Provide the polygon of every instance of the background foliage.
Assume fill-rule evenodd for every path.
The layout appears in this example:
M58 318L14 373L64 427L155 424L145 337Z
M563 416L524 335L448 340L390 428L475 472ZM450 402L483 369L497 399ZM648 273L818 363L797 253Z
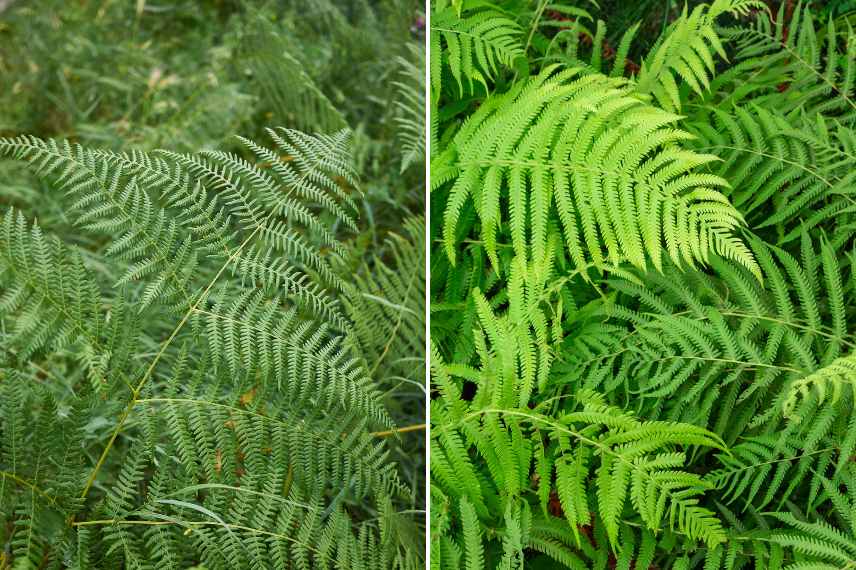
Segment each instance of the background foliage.
M335 2L238 0L138 1L12 2L0 17L0 246L0 568L418 568L424 566L425 449L424 269L424 6L409 0Z
M431 445L431 563L434 568L812 568L855 568L856 427L853 318L854 152L856 145L856 39L850 2L768 3L745 0L703 2L553 2L434 0L431 21L431 340L432 344Z

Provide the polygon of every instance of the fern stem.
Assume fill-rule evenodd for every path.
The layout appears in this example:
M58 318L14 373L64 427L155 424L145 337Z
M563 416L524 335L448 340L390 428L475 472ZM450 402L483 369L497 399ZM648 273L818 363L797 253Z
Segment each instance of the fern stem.
M810 372L786 366L781 366L756 362L744 361L733 359L728 359L713 357L707 357L688 355L676 354L650 360L649 362L660 362L672 359L680 359L695 360L709 362L718 362L743 365L753 367L767 368L792 372L800 374L806 374Z
M740 311L721 311L721 315L754 318L761 320L765 320L789 326L815 334L817 334L831 340L839 341L851 348L856 348L856 344L849 341L844 338L832 334L826 333L821 330L807 326L798 324L791 321L786 321L767 316L738 312Z
M426 429L426 423L420 424L415 424L395 429L383 431L375 432L370 432L370 435L377 437L385 437L393 435L399 433L403 433L422 430Z
M765 158L776 160L784 164L794 166L814 176L831 188L834 187L833 183L822 175L821 173L806 166L798 162L786 159L780 156L770 154L765 152L743 147L739 147L728 145L711 145L709 146L701 147L697 150L715 150L719 149L726 150L730 150L752 154ZM856 204L847 194L838 194L843 196Z
M835 92L839 94L855 111L856 109L856 103L847 94L843 92L831 81L825 75L818 72L813 65L808 62L789 46L777 38L751 28L746 29L747 35L752 35L776 42L787 53L818 77L825 83Z
M0 477L10 480L30 489L30 490L48 500L51 504L56 505L56 498L50 495L35 484L26 479L20 477L13 473L5 471L0 471Z
M523 54L527 53L532 41L534 34L540 23L541 18L548 2L548 0L542 0L542 1L537 10L531 26L527 41L524 47Z
M464 416L457 422L433 428L438 431L443 431L455 429L464 424L470 419L492 413L500 414L506 416L514 416L527 419L534 424L540 423L552 429L566 434L599 450L601 454L608 454L614 457L618 461L624 464L631 470L640 472L646 479L651 480L654 485L663 489L663 493L671 498L675 504L680 504L685 501L670 490L660 485L649 473L608 446L600 442L568 428L561 424L544 417L520 411L495 408L489 408L472 412ZM731 456L730 451L720 437L712 434L716 440L721 443L720 449Z
M833 446L790 457L778 458L780 459L766 461L744 466L738 469L728 471L726 476L731 477L738 473L759 467L798 459L824 453L828 451L834 451L840 448Z
M384 349L372 368L369 372L369 377L373 377L378 368L388 353L392 344L396 337L403 320L404 312L403 310L399 312L397 320L390 334L390 337L386 343ZM412 270L410 279L401 305L406 308L409 298L410 293L416 280L418 272Z

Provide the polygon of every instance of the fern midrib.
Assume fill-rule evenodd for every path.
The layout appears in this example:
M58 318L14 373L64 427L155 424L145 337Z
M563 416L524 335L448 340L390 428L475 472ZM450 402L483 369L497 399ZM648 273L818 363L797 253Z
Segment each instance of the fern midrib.
M314 553L322 556L326 560L330 559L328 555L310 545L287 535L235 524L206 521L195 521L174 519L168 520L111 519L96 519L98 520L74 521L70 524L75 527L119 525L133 525L154 526L177 525L189 530L198 527L206 527L213 526L230 530L235 530L249 532L260 535L284 540L301 546Z
M109 452L136 404L142 389L153 373L154 369L164 354L167 347L171 344L192 314L196 311L201 302L205 300L216 282L231 262L235 260L241 252L264 227L267 222L276 215L272 211L263 222L257 225L233 253L229 256L199 297L189 308L156 355L137 386L132 392L132 398L122 413L116 426L106 446L88 479L80 498L85 499L106 459ZM302 182L312 173L308 168L298 179L296 185ZM287 189L286 196L290 195L294 188ZM315 159L314 164L318 164L321 159Z
M730 150L752 154L766 158L772 159L798 168L812 175L826 184L829 188L834 188L834 184L819 172L798 162L789 160L783 157L755 150L750 148L727 145L711 145L709 146L699 147L699 150L706 150L721 149ZM856 204L856 202L849 195L837 193L842 196ZM840 182L842 178L838 177L836 181Z
M374 365L369 372L369 377L373 377L378 368L388 353L394 340L398 336L398 331L403 321L405 311L399 311L398 317L388 340L385 344L384 348ZM404 300L399 304L406 308L410 295L412 289L419 271L410 271L410 276L404 298Z
M789 457L750 464L737 469L727 471L728 477L738 473L759 467L783 462L787 462L802 458L833 451L839 450L841 448L833 446Z
M67 310L61 300L50 295L51 288L43 289L37 287L38 281L26 274L19 271L13 271L24 281L34 294L38 295L42 299L47 299L60 313L64 315L68 322L72 323L75 329L79 331L81 335L87 338L94 349L100 351L101 347L97 338L88 330L83 327ZM10 267L17 267L13 265Z
M10 480L18 484L28 488L34 493L44 498L51 504L55 506L57 505L57 499L53 496L49 494L33 482L14 473L0 470L0 477Z
M483 168L497 166L516 167L524 167L529 171L546 168L552 170L571 171L579 171L602 175L624 175L618 164L614 170L602 168L596 168L573 161L566 162L554 160L537 161L493 158L470 161L463 161L454 163L454 167L466 169L473 166ZM633 177L633 181L645 188L662 192L662 188L654 186L643 180Z

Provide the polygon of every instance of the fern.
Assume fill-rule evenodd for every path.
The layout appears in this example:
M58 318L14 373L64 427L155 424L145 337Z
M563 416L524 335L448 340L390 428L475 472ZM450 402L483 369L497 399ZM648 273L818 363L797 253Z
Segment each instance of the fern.
M279 34L273 25L261 18L256 18L243 40L242 49L242 62L259 94L265 102L272 121L277 124L293 124L299 129L317 129L323 132L331 132L344 128L347 124L345 118L309 75L298 57L294 55L295 47L290 47L286 36Z
M685 6L682 14L652 49L642 65L638 77L638 88L640 93L651 93L665 110L681 110L681 103L678 84L678 78L700 96L710 85L711 77L716 71L714 54L725 58L724 48L714 26L717 18L723 14L746 15L751 9L765 7L762 2L751 0L719 0L710 5L700 4L689 14Z
M358 357L350 335L365 330L364 315L344 310L345 282L333 257L346 249L329 228L329 218L346 227L356 227L353 205L358 183L349 163L347 133L311 136L292 130L270 130L276 151L242 138L255 162L227 153L115 153L26 137L0 140L0 151L27 162L63 196L70 219L104 245L88 254L48 236L13 209L2 218L3 346L2 387L8 401L0 434L2 517L14 523L3 532L15 564L88 560L93 566L240 567L331 567L344 561L350 568L418 567L418 526L400 522L395 506L409 495L382 434L394 425L378 391L377 370ZM397 359L419 347L407 343L394 348ZM29 376L46 370L51 375L35 385Z
M438 98L443 87L442 76L447 68L454 80L458 93L471 92L479 83L485 90L489 89L488 81L492 81L503 68L510 68L517 57L523 55L521 43L522 30L513 20L492 9L473 9L462 15L452 7L438 7L432 15L431 43L433 56L431 74L433 97Z
M528 30L521 54L484 84L461 71L462 89L444 66L443 90L435 90L431 169L432 184L431 323L433 400L431 409L432 557L440 568L544 567L587 568L839 568L852 566L852 459L856 444L851 297L853 293L852 134L849 27L843 18L817 25L811 7L782 8L773 19L758 2L712 2L670 11L646 3L664 29L647 51L651 22L607 33L608 20L572 7L499 2L489 7ZM446 18L464 19L487 6L466 2L435 8ZM438 61L460 57L440 40ZM608 3L601 15L633 12Z
M736 107L728 112L715 107L710 114L700 114L693 126L697 129L700 152L716 152L723 160L717 172L732 183L728 198L746 215L751 226L761 233L775 227L777 241L784 243L798 238L802 229L835 228L835 240L846 241L851 234L853 200L852 196L853 176L849 168L854 131L823 117L805 123L753 104L749 108ZM775 204L775 212L769 212L763 207L771 201Z
M401 115L395 119L399 126L399 139L403 148L401 167L402 172L415 164L424 164L425 156L426 134L424 111L426 107L425 94L425 57L424 48L419 48L414 45L409 45L409 58L398 57L401 80L395 84L400 93L400 98L396 103Z
M481 329L477 335L481 363L478 368L448 366L434 359L435 379L442 397L432 405L432 420L442 427L432 432L432 473L446 496L457 498L461 505L468 563L479 551L479 534L471 520L474 512L487 519L495 501L511 509L532 490L532 474L537 474L537 489L544 517L549 517L547 506L555 473L555 489L571 533L580 547L579 527L592 525L590 512L594 509L612 547L619 545L620 514L630 505L644 526L656 531L669 519L669 525L692 540L701 540L713 545L725 539L714 513L698 505L698 496L707 485L700 477L681 470L687 457L674 446L725 446L715 435L689 425L665 422L642 423L618 408L607 405L599 395L581 391L575 405L565 405L555 420L527 408L539 365L542 389L547 379L549 363L541 353L547 338L538 339L539 319L534 308L519 307L517 295L511 301L508 315L495 316L484 298L479 299ZM471 402L463 402L453 377L460 376L478 384ZM475 474L485 466L490 477L486 482ZM592 503L586 489L590 484L598 490ZM532 543L529 548L550 550L546 543ZM533 323L527 324L527 312Z
M810 5L799 3L788 21L784 3L773 19L760 14L753 25L732 30L728 35L738 46L735 71L722 77L722 83L732 83L738 72L750 79L746 85L734 87L729 99L735 102L748 95L758 103L785 113L798 111L812 118L819 114L837 117L845 125L852 126L856 104L854 89L856 85L856 67L853 56L856 43L852 29L831 19L821 25L819 34Z

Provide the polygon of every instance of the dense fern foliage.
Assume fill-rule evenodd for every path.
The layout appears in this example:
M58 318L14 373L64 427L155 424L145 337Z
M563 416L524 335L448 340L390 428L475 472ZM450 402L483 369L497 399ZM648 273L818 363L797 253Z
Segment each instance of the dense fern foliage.
M3 81L10 80L0 116L0 335L0 568L340 568L413 569L425 567L425 275L423 67L422 7L412 2L313 2L111 3L14 3L0 18L0 53Z
M856 435L856 332L853 327L856 115L856 37L847 9L747 0L716 0L659 12L663 31L654 34L641 6L564 2L434 0L431 9L431 370L431 565L438 568L704 568L856 568L854 512ZM633 11L643 22L625 20Z

